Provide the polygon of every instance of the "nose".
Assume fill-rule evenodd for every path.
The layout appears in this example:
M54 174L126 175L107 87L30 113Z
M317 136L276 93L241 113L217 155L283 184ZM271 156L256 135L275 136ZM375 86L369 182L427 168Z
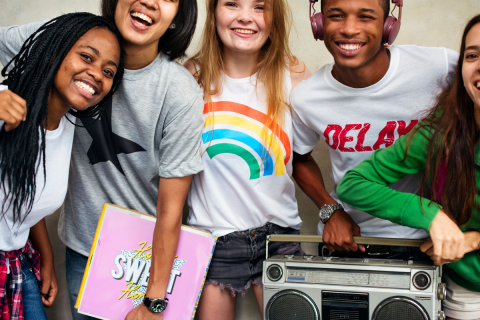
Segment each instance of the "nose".
M339 31L344 35L348 37L350 37L354 36L359 33L358 23L356 17L354 16L347 16L342 25L342 27Z
M87 74L93 78L95 82L102 82L104 75L103 76L103 71L101 66L97 64L91 64L89 69L87 70Z
M149 9L154 10L158 9L158 4L156 0L139 0L140 3Z
M248 23L252 21L253 20L252 15L251 9L249 7L245 6L239 10L238 20L244 23Z

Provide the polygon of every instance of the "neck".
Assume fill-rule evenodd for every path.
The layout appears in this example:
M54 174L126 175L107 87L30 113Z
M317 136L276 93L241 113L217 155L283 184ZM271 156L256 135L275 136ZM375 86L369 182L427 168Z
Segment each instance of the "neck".
M132 70L136 70L141 69L147 66L154 61L157 56L159 52L158 48L159 40L150 44L142 46L138 46L133 44L125 43L124 41L124 57L125 69Z
M346 86L354 88L364 88L373 85L381 80L387 72L390 64L390 51L383 47L374 57L364 65L358 68L353 69L340 66L336 64L333 67L332 74L335 79Z
M251 76L254 72L258 62L260 51L253 53L241 53L230 50L224 46L224 66L226 75L230 77L235 79L244 78Z
M62 118L68 111L71 107L68 107L58 99L57 99L55 94L52 94L52 91L51 91L48 98L48 117L46 122L44 122L44 129L51 131L57 129Z

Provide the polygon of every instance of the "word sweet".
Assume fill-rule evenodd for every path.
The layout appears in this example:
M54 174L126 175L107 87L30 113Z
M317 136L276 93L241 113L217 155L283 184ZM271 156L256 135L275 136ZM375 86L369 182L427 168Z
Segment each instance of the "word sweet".
M152 252L151 254L152 245L147 246L147 242L145 241L138 244L140 248L133 251L123 251L114 258L114 262L116 269L111 270L111 276L116 280L121 280L125 278L127 288L122 290L122 293L118 300L122 299L124 297L135 301L134 305L136 305L144 298L150 275L151 262ZM179 269L186 261L175 258L174 265L173 265L167 289L167 293L172 294L177 277L181 277L181 273Z

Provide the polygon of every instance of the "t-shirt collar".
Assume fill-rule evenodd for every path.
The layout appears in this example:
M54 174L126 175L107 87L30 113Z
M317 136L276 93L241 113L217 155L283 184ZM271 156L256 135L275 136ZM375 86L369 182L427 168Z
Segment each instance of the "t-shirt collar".
M374 84L368 87L364 88L355 88L349 87L341 83L333 77L332 73L333 65L335 64L331 64L326 67L324 73L324 77L327 84L328 84L336 90L344 94L349 95L368 95L374 92L378 91L388 84L393 78L398 68L400 55L399 51L397 47L394 46L387 49L390 51L390 64L387 72L381 80Z

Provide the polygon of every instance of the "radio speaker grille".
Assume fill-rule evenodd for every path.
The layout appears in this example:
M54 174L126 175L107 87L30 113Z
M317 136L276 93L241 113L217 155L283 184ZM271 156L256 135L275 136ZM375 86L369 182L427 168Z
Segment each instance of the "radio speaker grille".
M266 308L266 320L320 320L318 309L315 303L307 295L300 291L294 290L283 290L274 295L269 301Z
M430 320L429 316L424 309L419 303L412 299L405 297L392 297L387 299L386 299L379 304L373 313L372 320Z

